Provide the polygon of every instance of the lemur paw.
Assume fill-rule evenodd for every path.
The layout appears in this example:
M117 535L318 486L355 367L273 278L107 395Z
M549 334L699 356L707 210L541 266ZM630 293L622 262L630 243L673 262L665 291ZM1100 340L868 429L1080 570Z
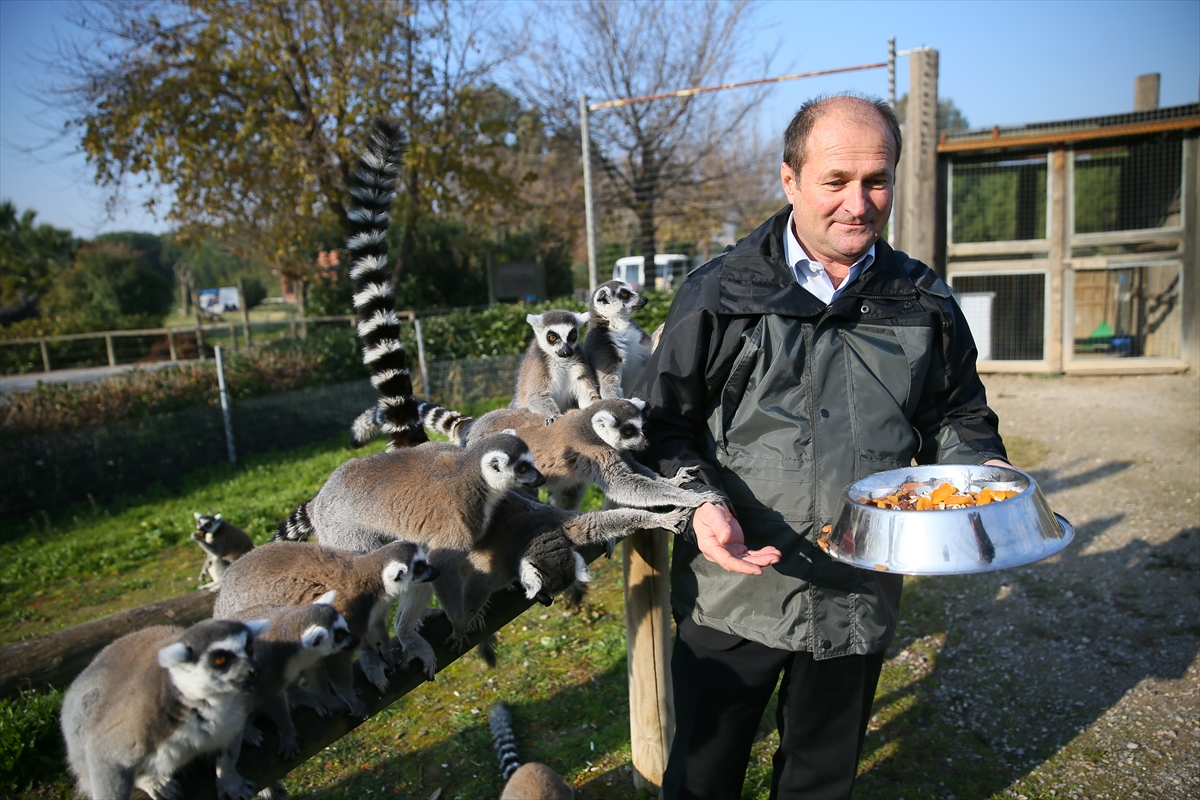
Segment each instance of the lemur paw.
M694 466L682 467L677 471L674 477L664 480L673 486L680 487L684 484L699 479L701 474L699 468Z
M289 761L295 758L299 752L299 747L297 738L295 734L285 735L281 733L278 751L279 755L284 759Z
M385 661L374 648L365 648L359 652L359 665L365 677L382 693L386 691L388 684L386 676Z
M219 798L229 798L233 800L248 800L255 794L253 784L236 772L232 772L221 776L217 780L217 793Z
M247 722L243 730L242 739L243 743L255 747L261 746L263 739L263 734L258 728L251 723Z
M544 425L549 426L553 424L557 419L559 417L544 417Z

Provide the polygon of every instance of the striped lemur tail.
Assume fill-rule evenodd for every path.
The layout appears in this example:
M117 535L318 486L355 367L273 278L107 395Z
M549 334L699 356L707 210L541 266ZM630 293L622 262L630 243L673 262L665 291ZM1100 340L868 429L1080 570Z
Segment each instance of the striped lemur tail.
M272 537L272 541L293 541L302 542L308 540L315 531L309 516L309 507L315 498L311 498L304 502L283 521L279 525L275 533Z
M423 426L447 436L452 442L462 444L474 418L441 406L431 401L418 401L417 406L417 414ZM382 405L367 409L356 418L351 426L351 438L355 448L364 445L383 432L384 419Z
M361 444L373 437L372 424L390 436L389 449L412 446L429 440L419 418L403 347L388 266L387 234L390 221L390 210L405 148L404 136L396 125L385 120L376 120L368 144L350 181L351 205L346 211L352 227L346 246L351 258L351 279L353 284L358 336L362 344L363 361L370 371L372 384L380 395L376 416L375 409L356 420L352 429L352 437L356 444Z
M491 710L489 714L489 725L494 741L494 745L503 779L507 781L521 764L518 753L515 736L513 729L511 711L506 703L497 703Z

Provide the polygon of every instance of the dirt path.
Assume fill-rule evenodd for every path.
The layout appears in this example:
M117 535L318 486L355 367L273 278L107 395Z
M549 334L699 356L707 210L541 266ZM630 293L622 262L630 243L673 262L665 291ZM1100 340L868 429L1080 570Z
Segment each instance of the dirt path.
M1015 781L1000 794L1028 798L1200 798L1200 379L1194 376L1069 378L987 375L989 401L1001 418L1001 432L1034 460L1032 470L1055 510L1076 525L1076 540L1063 554L1027 568L954 579L958 588L945 607L952 621L938 695L963 732L989 742L1011 767Z

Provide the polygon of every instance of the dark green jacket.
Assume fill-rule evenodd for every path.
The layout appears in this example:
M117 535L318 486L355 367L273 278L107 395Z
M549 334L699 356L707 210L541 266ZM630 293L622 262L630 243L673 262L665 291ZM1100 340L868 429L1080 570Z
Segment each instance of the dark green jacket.
M707 561L690 541L676 540L672 570L672 600L677 616L690 616L699 624L779 648L812 652L817 659L882 651L891 640L899 610L902 577L859 569L833 561L815 545L815 536L836 518L845 486L874 472L920 463L979 463L1006 455L975 367L976 351L966 321L945 284L929 268L879 241L874 262L827 307L797 284L784 258L783 237L790 208L785 208L744 240L688 277L673 302L660 343L633 394L650 402L649 448L643 460L666 476L683 466L700 466L704 483L725 493L752 549L774 545L784 559L760 576L734 575Z

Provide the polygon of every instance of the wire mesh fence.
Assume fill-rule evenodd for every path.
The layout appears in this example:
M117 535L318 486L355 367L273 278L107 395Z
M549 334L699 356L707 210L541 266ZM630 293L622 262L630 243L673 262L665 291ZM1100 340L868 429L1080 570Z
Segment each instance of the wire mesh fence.
M1046 239L1047 177L1047 157L1045 153L1027 155L957 159L952 165L950 176L950 209L948 229L950 241L954 243L973 243Z
M1086 234L1174 227L1181 225L1182 193L1182 142L1178 134L1102 147L1076 150L1073 159L1073 233Z
M1045 301L1046 274L1038 273L951 275L951 283L975 339L979 361L1040 360L1044 359Z
M1181 314L1179 308L1181 269L1179 264L1131 265L1101 270L1080 270L1074 274L1074 356L1079 359L1094 359L1098 357L1148 357L1179 358Z
M173 489L195 469L226 460L228 456L220 406L201 405L167 414L0 443L0 462L5 470L0 486L0 516L6 519L83 502L143 492L154 483ZM367 379L237 400L230 405L233 435L239 458L260 453L286 451L345 433L347 443L350 421L377 401L377 394ZM511 395L520 356L512 356L432 362L429 366L431 399L453 408Z

